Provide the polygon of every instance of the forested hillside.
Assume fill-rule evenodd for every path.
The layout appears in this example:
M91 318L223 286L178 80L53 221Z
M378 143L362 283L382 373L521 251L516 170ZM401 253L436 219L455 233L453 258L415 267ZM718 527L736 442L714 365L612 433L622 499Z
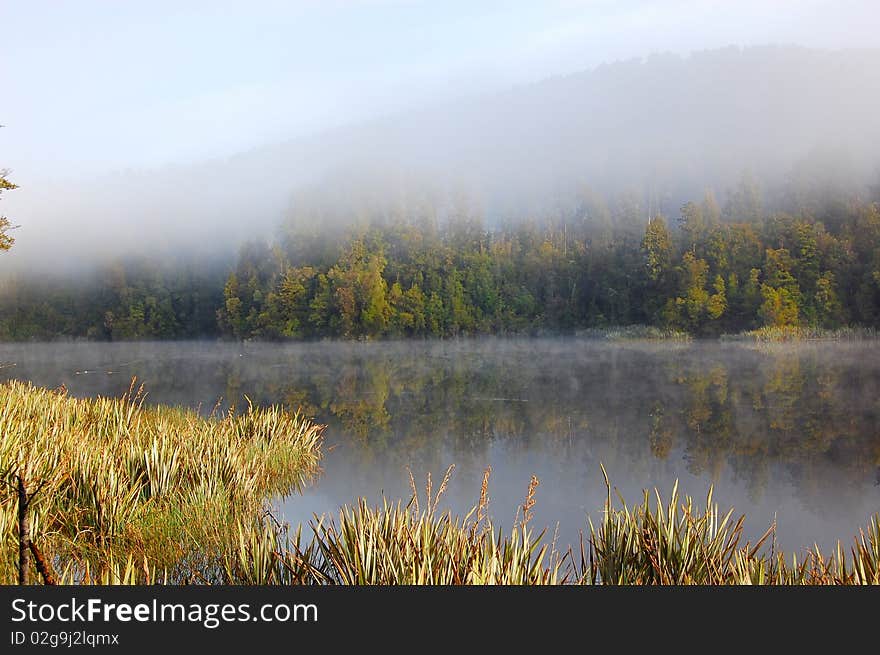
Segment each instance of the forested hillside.
M103 339L226 337L241 339L425 337L517 333L567 333L583 328L644 324L686 331L695 335L720 335L765 326L880 326L880 205L867 199L822 194L833 201L819 203L787 189L788 208L768 210L757 186L745 178L720 202L712 192L682 206L678 216L646 215L637 198L623 195L610 205L590 194L568 212L486 226L479 215L460 208L422 206L401 212L359 212L359 220L344 224L311 210L290 217L276 242L253 241L242 248L235 263L120 261L86 280L4 279L0 294L0 336L4 339L42 339L67 336Z

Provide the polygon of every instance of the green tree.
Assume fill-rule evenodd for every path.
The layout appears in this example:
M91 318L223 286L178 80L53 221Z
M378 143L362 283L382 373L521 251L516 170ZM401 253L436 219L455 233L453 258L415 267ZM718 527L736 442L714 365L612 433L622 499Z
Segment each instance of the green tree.
M708 270L708 265L706 261L695 256L693 252L689 251L684 254L679 270L679 294L675 300L677 322L684 327L693 331L699 331L705 319L710 295L706 289Z
M659 283L667 277L672 267L672 240L663 217L658 215L649 220L643 241L642 246L646 254L648 277L652 282Z
M426 318L425 297L420 287L415 283L405 292L399 282L395 282L391 287L388 294L390 304L392 309L391 322L397 334L416 335L424 334L426 326Z
M698 245L703 243L707 230L707 226L702 206L693 202L689 202L682 206L680 213L679 224L683 236L685 249L695 251Z
M244 318L242 314L242 301L239 295L240 291L238 279L234 271L229 277L224 288L224 305L222 309L218 311L218 320L222 326L238 338L244 337L245 325Z
M779 327L799 325L799 305L788 289L784 288L776 288L763 283L761 290L763 302L760 308L760 315L765 325Z
M645 256L648 282L645 303L645 312L650 319L656 320L662 308L670 296L674 270L673 265L673 248L672 239L663 217L658 215L651 219L648 223L642 245Z
M334 307L331 283L327 275L320 273L317 277L314 294L309 303L309 323L313 331L317 334L327 336L335 334L335 325L332 315Z
M387 261L381 251L370 253L362 239L358 239L352 242L337 265L330 270L327 277L332 285L336 309L338 314L342 336L375 336L383 334L387 329L392 310L387 297L387 284L382 274Z
M713 286L715 293L710 296L707 302L706 307L708 317L712 320L717 320L725 313L727 306L726 284L722 275L717 274Z
M842 306L837 292L835 276L831 271L824 271L817 280L815 299L817 318L820 325L827 328L838 328L845 320Z
M432 291L426 304L425 313L426 327L430 335L435 336L442 336L444 333L443 325L444 327L445 309L443 301L438 292Z
M309 302L309 295L316 281L316 271L312 266L299 267L287 267L282 274L279 284L275 291L269 295L268 302L269 318L272 331L283 337L304 337L308 331L310 307Z
M466 297L461 272L454 266L448 275L445 286L445 300L444 305L446 312L444 324L446 333L456 335L462 332L469 332L472 327L472 314Z
M783 247L776 249L767 249L764 270L765 283L761 285L761 293L763 300L759 313L765 325L776 326L795 326L800 324L800 317L801 292L797 281L792 273L793 262L789 251Z

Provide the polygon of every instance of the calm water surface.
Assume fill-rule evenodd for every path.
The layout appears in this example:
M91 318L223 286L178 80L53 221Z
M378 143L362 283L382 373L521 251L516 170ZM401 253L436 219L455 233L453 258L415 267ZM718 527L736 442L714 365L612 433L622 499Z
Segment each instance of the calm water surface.
M333 512L357 498L408 497L410 469L421 482L429 471L436 482L451 463L456 466L445 503L454 510L466 510L477 501L483 470L491 464L490 515L509 527L532 474L540 478L534 524L551 528L561 544L576 543L588 515L599 517L605 492L599 465L603 462L613 483L630 503L640 500L642 488L656 486L666 494L678 478L683 492L702 498L711 484L721 505L747 514L746 533L754 540L777 516L779 546L789 549L830 545L838 538L849 540L880 506L880 343L817 343L765 346L730 344L607 343L573 339L490 339L447 342L274 344L167 343L0 345L0 378L29 380L44 386L66 385L74 396L121 395L134 375L147 385L149 401L199 407L206 413L220 400L241 405L245 394L256 404L279 403L302 410L327 425L324 473L304 495L282 501L279 511L290 522L308 521L313 513Z

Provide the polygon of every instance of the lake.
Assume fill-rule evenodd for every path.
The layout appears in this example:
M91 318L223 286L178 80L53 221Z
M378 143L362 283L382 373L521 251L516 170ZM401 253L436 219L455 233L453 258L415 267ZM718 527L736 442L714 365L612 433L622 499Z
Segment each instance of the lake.
M532 526L547 527L561 545L576 544L589 516L599 518L605 494L600 462L628 503L640 502L643 488L658 487L665 496L678 478L681 490L702 500L711 484L723 510L730 506L747 515L746 534L754 541L777 517L779 547L797 551L816 543L827 549L840 537L847 544L872 513L880 511L880 360L877 342L817 342L762 346L738 343L607 342L579 339L494 339L361 343L233 344L212 342L0 344L0 378L29 380L49 388L64 384L74 396L120 395L135 376L146 385L149 402L193 406L208 414L216 404L280 404L301 410L326 426L324 474L303 495L283 500L277 510L289 522L309 521L313 513L331 513L356 499L409 498L409 470L422 487L429 471L436 487L449 464L456 466L442 506L465 512L478 501L484 468L492 466L489 514L508 528L525 497L531 475L539 478Z

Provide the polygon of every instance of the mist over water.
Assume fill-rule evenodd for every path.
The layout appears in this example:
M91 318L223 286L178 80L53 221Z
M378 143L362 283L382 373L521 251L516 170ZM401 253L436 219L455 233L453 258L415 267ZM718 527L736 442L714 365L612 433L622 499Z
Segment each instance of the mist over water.
M483 339L431 342L255 344L187 343L40 344L0 345L0 379L25 379L50 388L64 384L74 396L119 395L128 388L132 375L147 386L149 402L199 407L206 415L221 398L221 406L278 403L303 411L326 425L324 473L303 495L283 500L278 514L295 524L364 496L371 500L409 498L409 469L421 487L430 471L436 486L450 463L456 467L443 505L463 513L478 501L483 470L491 465L490 516L508 528L523 501L531 474L540 478L533 526L548 527L562 545L575 544L588 516L599 517L605 495L600 462L629 504L641 501L641 489L657 487L667 495L678 478L682 491L701 500L712 483L718 503L747 515L746 535L754 540L778 517L778 547L794 550L850 539L880 505L880 363L874 343L832 343L762 346L701 342L682 344L635 342L615 343L569 338L565 339Z

